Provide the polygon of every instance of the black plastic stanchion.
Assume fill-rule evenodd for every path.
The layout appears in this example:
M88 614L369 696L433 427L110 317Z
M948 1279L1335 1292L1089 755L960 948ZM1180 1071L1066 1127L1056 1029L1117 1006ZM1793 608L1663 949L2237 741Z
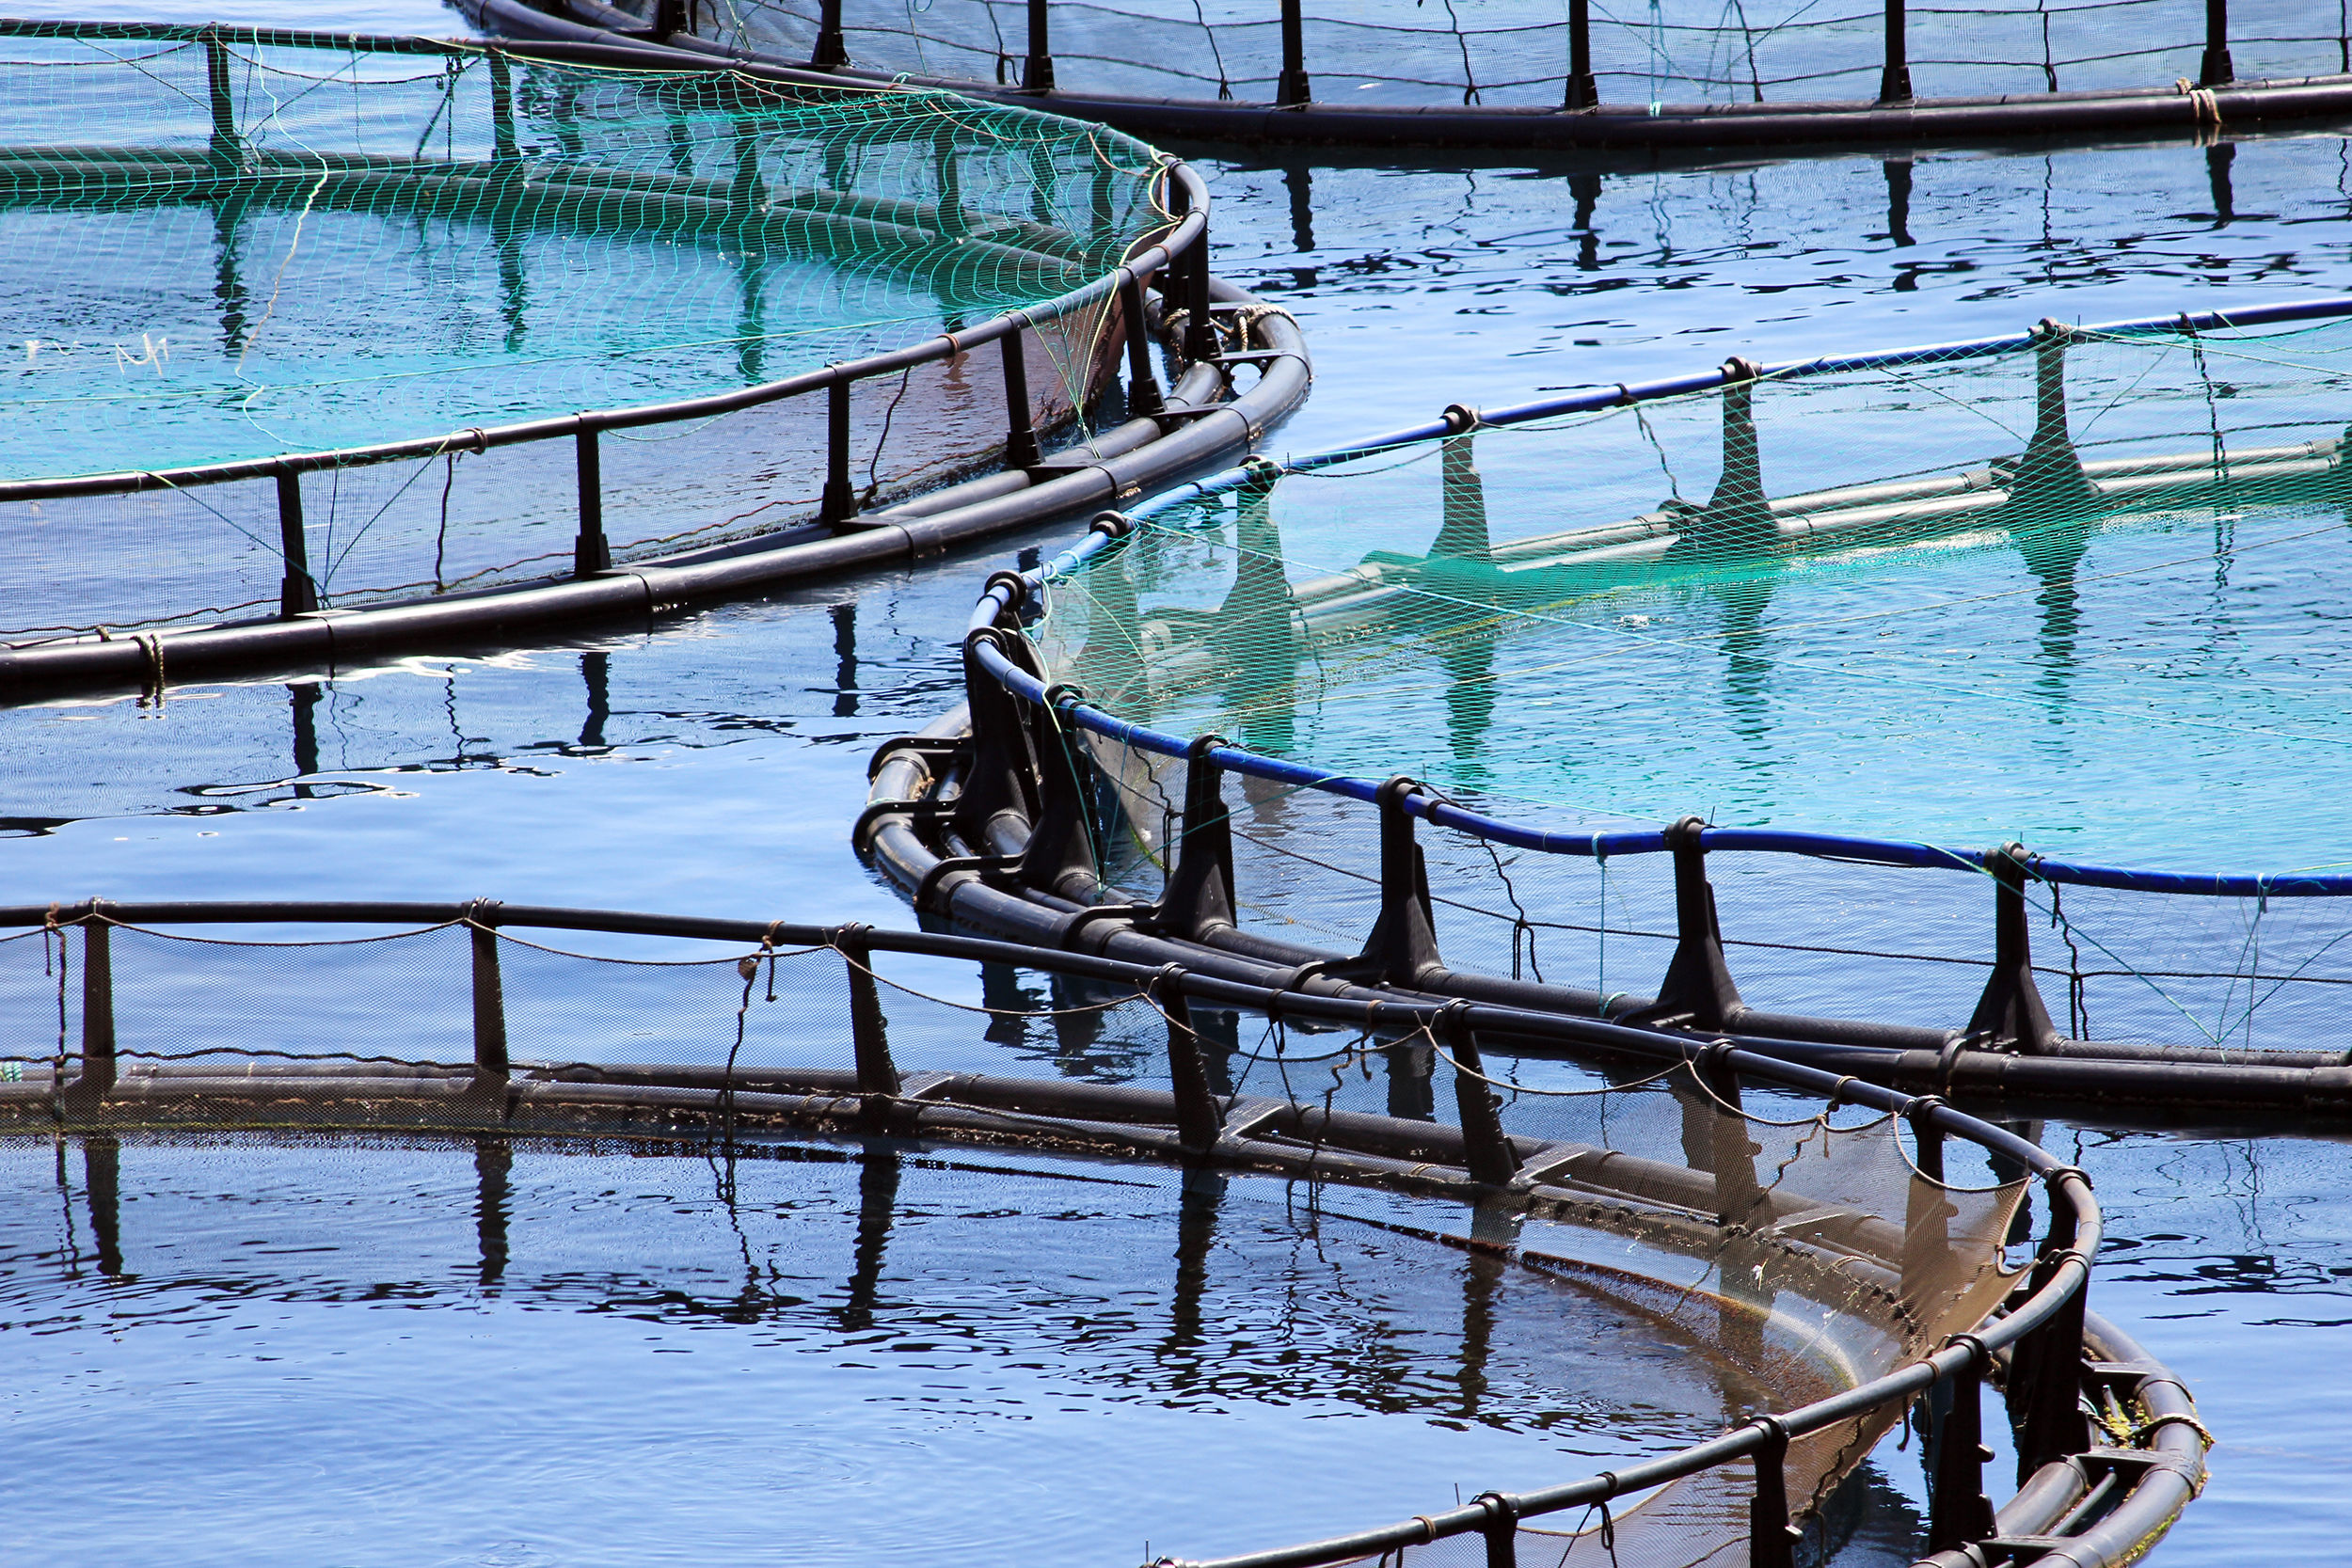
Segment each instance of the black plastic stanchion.
M2206 42L2201 65L2201 86L2207 87L2227 85L2234 80L2234 70L2228 43L2228 0L2206 0Z
M1990 1453L1981 1441L1981 1373L1990 1357L1975 1336L1962 1335L1953 1341L1968 1348L1970 1360L1935 1388L1940 1412L1929 1434L1931 1447L1929 1462L1931 1487L1928 1549L1930 1553L1956 1550L1994 1534L1994 1511L1983 1488L1983 1465Z
M1046 92L1055 89L1055 68L1052 56L1047 0L1027 0L1027 53L1022 75L1022 87L1033 92Z
M1033 425L1031 406L1026 378L1025 351L1026 332L1017 329L1002 339L1003 365L1009 431L1006 458L1007 468L1028 469L1041 463L1041 453Z
M1443 967L1437 942L1424 856L1416 840L1412 818L1404 802L1421 789L1417 782L1400 775L1384 783L1377 792L1380 841L1380 913L1361 954L1361 961L1382 983L1408 987L1420 985L1430 972Z
M827 475L820 501L819 522L837 530L853 518L858 508L850 478L850 394L853 382L845 374L828 387Z
M242 145L236 130L228 50L215 28L208 25L201 30L206 64L211 126L208 157L214 174L224 177L234 172L242 161Z
M1989 1047L2029 1053L2047 1052L2058 1038L2032 971L2029 930L2024 890L2030 857L2023 846L2011 843L1986 856L1986 869L1995 882L1995 948L1993 970L1965 1030Z
M2043 1465L2082 1450L2089 1438L2088 1421L2081 1409L2082 1347L2088 1289L2087 1280L2047 1319L2013 1345L2008 1388L2015 1437L2020 1486ZM2071 1259L2087 1263L2074 1249L2079 1238L2078 1214L2067 1183L2081 1173L2065 1167L2043 1175L2051 1213L2050 1230L2027 1284L2033 1293L2046 1290Z
M1089 900L1102 889L1090 803L1093 785L1092 764L1075 726L1064 720L1059 705L1084 697L1079 688L1065 683L1048 687L1043 703L1033 711L1034 728L1030 752L1038 759L1040 808L1015 875L1021 884L1080 902Z
M79 1094L100 1097L115 1085L118 1075L117 1037L111 974L111 923L105 915L103 904L94 899L83 923L84 953L80 1044L82 1060L73 1087Z
M494 50L488 54L488 67L491 86L492 127L494 156L499 161L514 161L520 155L515 120L512 70L507 55Z
M1635 1017L1643 1022L1674 1022L1708 1032L1727 1028L1745 1007L1724 955L1716 900L1705 867L1704 819L1691 816L1669 826L1664 834L1672 854L1678 941L1653 1005Z
M1704 510L1684 527L1675 549L1678 553L1760 555L1777 543L1778 535L1761 483L1759 444L1754 418L1754 393L1760 368L1755 361L1735 356L1724 362L1722 398L1722 467L1717 485Z
M1279 106L1302 105L1311 101L1311 91L1304 55L1302 0L1279 0L1282 66L1279 79L1276 102Z
M965 690L970 719L973 752L952 817L957 834L971 844L987 844L991 821L1009 812L1024 825L1035 822L1041 809L1036 787L1037 771L1029 748L1029 735L1014 698L980 666L974 649L983 640L991 641L1009 657L1018 657L1025 642L995 627L982 627L968 637L964 654Z
M842 0L821 0L819 8L819 25L809 62L811 68L827 69L850 64L842 27Z
M1884 55L1879 97L1881 103L1908 103L1914 95L1907 59L1905 0L1884 0Z
M1519 1513L1518 1506L1506 1496L1498 1492L1487 1492L1473 1500L1486 1508L1486 1517L1480 1529L1485 1541L1485 1568L1516 1568L1516 1544Z
M1589 0L1569 0L1568 11L1569 41L1569 65L1563 107L1570 112L1598 107L1599 97L1591 60Z
M1441 526L1428 552L1431 556L1491 562L1492 559L1490 532L1482 476L1475 464L1474 443L1479 423L1478 411L1459 404L1447 406L1442 419L1452 433L1442 439L1440 449Z
M469 908L467 921L470 940L473 1066L476 1086L504 1084L510 1071L506 1022L503 1009L502 984L495 924L496 902L479 899Z
M1204 734L1188 746L1180 845L1156 922L1166 933L1196 941L1208 929L1234 926L1232 848L1230 813L1222 797L1222 770L1209 752L1225 742L1222 736Z
M835 944L844 958L848 983L854 1059L859 1090L864 1096L888 1098L899 1095L903 1085L890 1050L884 1015L872 968L872 956L865 927L850 927L842 931Z
M576 453L579 527L575 546L574 577L583 578L609 569L612 561L603 525L598 431L584 421L576 434Z
M1222 1118L1210 1089L1200 1053L1200 1043L1181 985L1182 969L1171 964L1152 981L1150 994L1167 1020L1171 1081L1180 1143L1187 1152L1200 1157L1211 1151L1221 1130Z
M2035 424L2010 486L2011 505L2026 514L2025 523L2042 526L2090 504L2095 499L2071 436L2065 385L2065 353L2073 329L2054 319L2044 318L2035 328L2036 381Z
M1146 311L1143 280L1130 273L1121 286L1120 299L1126 330L1126 347L1129 368L1127 408L1130 417L1154 417L1166 411L1165 397L1152 362L1152 342Z
M1520 1168L1518 1155L1502 1127L1500 1117L1501 1099L1485 1080L1483 1059L1469 1020L1469 1004L1456 1002L1444 1008L1438 1029L1456 1066L1455 1089L1458 1117L1465 1142L1466 1165L1472 1180L1494 1186L1506 1185Z
M1791 1523L1787 1496L1785 1465L1789 1435L1776 1418L1764 1417L1752 1423L1765 1434L1752 1457L1756 1472L1756 1487L1750 1509L1750 1568L1794 1568L1794 1549L1799 1531Z

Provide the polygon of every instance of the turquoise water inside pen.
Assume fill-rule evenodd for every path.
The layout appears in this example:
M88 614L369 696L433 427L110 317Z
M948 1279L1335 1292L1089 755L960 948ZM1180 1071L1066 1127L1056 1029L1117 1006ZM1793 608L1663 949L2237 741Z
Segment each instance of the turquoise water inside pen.
M10 903L86 896L468 896L907 924L905 904L846 849L870 747L961 700L955 640L978 577L1030 546L1059 548L1057 529L925 567L710 610L660 630L470 658L421 658L325 677L177 689L164 705L92 700L0 713L0 881ZM1559 388L1689 372L1738 352L1764 359L2012 331L2043 315L2090 321L2336 292L2352 274L2345 140L2318 134L2230 143L1653 169L1435 157L1397 163L1210 155L1221 271L1297 313L1317 356L1315 394L1270 444L1309 449L1424 420L1451 401L1502 404ZM2153 1558L2175 1567L2323 1560L2352 1525L2335 1369L2352 1354L2352 1172L2341 1144L2227 1130L2159 1133L2053 1125L2038 1131L2098 1180L2115 1236L2093 1301L2185 1375L2218 1436L2212 1484ZM394 1342L388 1317L416 1334L362 1389L380 1419L456 1442L531 1405L532 1368L569 1368L566 1396L540 1431L605 1467L584 1481L550 1462L516 1478L596 1494L648 1462L627 1415L591 1397L621 1354L648 1400L684 1358L594 1342L604 1318L544 1338L548 1314L407 1311L312 1300L298 1307L318 1363L341 1369ZM2175 802L2153 856L2213 866L2233 842L2308 864L2344 847L2277 847L2275 827L2206 808L2204 786ZM560 1562L580 1532L564 1520L453 1544L452 1561ZM45 1453L185 1459L185 1433L153 1429L127 1449L64 1406ZM464 32L454 12L337 8L337 24ZM2043 671L2023 605L1999 652L2013 692ZM2324 815L2343 790L2314 763L2289 805ZM1809 959L1812 983L1860 1011L1843 959ZM342 1417L316 1403L271 1441L297 1449ZM768 1516L755 1497L704 1496L746 1535ZM149 1385L119 1372L95 1413L135 1410ZM235 1381L277 1363L230 1366L213 1397L259 1419ZM1919 1496L1915 1452L1881 1456L1885 1481ZM319 12L262 4L230 18L323 24ZM983 981L969 971L925 976L945 993L977 1000ZM2214 565L2208 518L2183 534L2181 554ZM1692 707L1725 725L1721 664ZM1993 548L1980 569L2026 589L2018 559ZM131 1352L151 1369L187 1354L149 1336ZM302 1528L331 1533L354 1510L316 1510ZM2182 589L2213 605L2215 584L2182 567ZM2121 775L2130 756L2075 756ZM453 1385L481 1402L444 1414ZM339 1277L286 1265L295 1285ZM1341 554L1302 531L1293 548ZM1938 805L1899 795L1905 815Z
M855 108L733 112L710 99L652 97L610 75L534 70L506 132L496 129L497 87L475 63L264 45L237 55L226 107L247 166L192 200L183 164L120 159L142 149L199 150L211 144L204 50L189 42L18 39L0 56L13 146L45 150L17 161L0 227L0 286L12 301L0 375L0 480L167 468L439 436L594 408L621 408L725 392L902 345L960 321L1048 299L1078 281L1078 271L974 256L951 237L901 229L853 261L832 254L834 230L783 210L745 230L708 194L750 179L780 201L820 164L866 197L935 202L940 177L929 150L911 154L904 120L865 122ZM979 208L1012 182L1012 161L1043 182L1021 212L1072 228L1093 254L1112 255L1146 226L1136 176L1099 166L1093 145L1011 131L1009 121L959 154ZM437 176L395 188L350 173L349 159L421 159ZM483 184L504 133L521 182ZM1093 222L1060 209L1092 182ZM102 191L81 183L93 158L111 170ZM19 513L15 528L54 527L56 516ZM583 166L601 194L564 187Z

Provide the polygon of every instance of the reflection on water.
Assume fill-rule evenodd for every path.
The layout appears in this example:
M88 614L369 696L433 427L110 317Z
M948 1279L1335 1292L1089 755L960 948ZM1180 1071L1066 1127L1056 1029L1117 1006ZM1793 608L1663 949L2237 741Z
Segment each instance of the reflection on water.
M907 923L903 900L874 882L843 847L870 746L960 702L954 632L1004 546L892 578L718 611L576 649L178 694L161 707L109 703L0 712L0 811L33 836L0 845L12 896L469 896ZM2319 136L2011 156L1945 152L1684 171L1227 159L1211 165L1220 270L1299 314L1317 357L1315 396L1279 439L1303 449L1428 417L1452 400L1497 405L1553 387L1683 372L1738 352L1764 358L2010 330L2042 314L2087 321L2331 292L2348 273L2344 141ZM103 1508L19 1512L15 1528L72 1518L82 1531L128 1528L139 1486L178 1481L200 1499L225 1465L291 1465L312 1487L364 1438L384 1445L386 1506L433 1506L465 1560L537 1563L525 1526L545 1523L566 1562L590 1562L642 1526L631 1499L671 1483L751 1524L704 1555L768 1550L808 1476L847 1488L901 1456L824 1435L833 1404L785 1400L716 1347L735 1325L605 1311L531 1309L523 1335L548 1373L520 1394L496 1354L451 1337L427 1354L405 1335L415 1311L521 1312L502 1291L520 1274L558 1288L564 1267L533 1245L546 1213L524 1149L493 1203L471 1177L427 1181L372 1219L431 1229L448 1275L421 1307L416 1263L354 1276L365 1331L305 1354L317 1422L297 1443L253 1440L244 1410L284 1394L262 1359L306 1343L308 1304L217 1278L218 1325L146 1358L152 1324L106 1334L107 1267L150 1279L168 1266L135 1178L105 1230L84 1197L114 1175L69 1148L70 1227L42 1148L39 1212L54 1226L37 1243L92 1291L88 1328L1 1339L61 1356L53 1407L169 1474L45 1463L26 1441L17 1470L95 1489ZM2080 1157L2098 1180L2116 1237L2092 1299L2188 1377L2222 1440L2211 1486L2153 1559L2159 1568L2311 1560L2351 1528L2333 1380L2312 1374L2345 1359L2352 1173L2340 1144L2090 1133ZM2069 574L2007 542L2035 723L2135 652L2102 639L2090 582L2117 541L2101 535ZM1184 1468L1212 1495L1262 1483L1270 1464L1320 1479L1387 1463L1395 1426L1356 1418L1310 1422L1317 1442L1271 1451L1227 1412L1208 1438L1167 1429L1133 1473ZM2184 667L2229 655L2251 530L2209 517L2155 543L2185 568L2163 648ZM1232 1210L1186 1198L1149 1243L1169 1341L1206 1355L1221 1322L1211 1285ZM1033 1426L1085 1441L1089 1418L1046 1412L996 1450L984 1493L998 1509L1090 1507L1100 1464L1053 1475L1020 1459ZM1706 690L1728 692L1735 651L1752 701L1788 678L1713 594L1696 602ZM708 1237L689 1293L727 1304L754 1278L709 1204L674 1192L643 1203ZM830 1192L824 1276L760 1287L845 1308L856 1277L862 1196ZM1428 733L1486 749L1522 717L1464 642L1465 709L1432 714ZM1764 998L1855 1012L1852 959L1786 955ZM1851 939L1873 905L1774 898L1771 911L1807 940ZM1232 797L1256 833L1280 834L1321 819L1317 805L1246 781ZM215 274L207 304L226 337L259 313L259 278ZM194 1418L181 1390L190 1366L231 1369L238 1405ZM237 1499L238 1540L306 1540L272 1509L301 1506L266 1495ZM337 19L389 30L460 31L453 13L387 5ZM1134 1073L1145 1048L1070 1036L1077 1071ZM1416 1392L1437 1409L1459 1399L1463 1362L1434 1355ZM661 1277L668 1265L625 1247L594 1265L612 1277ZM264 0L175 14L316 23ZM1416 1303L1451 1334L1471 1280L1440 1269L1451 1300ZM1199 1228L1200 1294L1177 1290L1183 1233ZM607 1384L637 1392L626 1445L612 1433ZM1665 951L1628 959L1617 942L1610 969L1652 986ZM652 1193L647 1162L618 1161L615 1195ZM1187 1524L1153 1536L1152 1550L1216 1548ZM1487 1471L1440 1459L1425 1467L1441 1492ZM1775 937L1758 899L1726 926ZM2322 629L2341 616L2324 582L2307 609ZM927 1504L929 1477L870 1517ZM1885 1477L1915 1487L1915 1458L1889 1454ZM929 1558L960 1550L952 1532L921 1543ZM1767 956L1740 950L1743 985ZM1047 1001L1036 975L1004 980ZM339 1540L303 1560L342 1560Z
M1450 1485L1519 1485L1704 1436L1768 1394L1681 1330L1507 1263L1319 1212L1309 1191L1249 1180L927 1154L906 1148L740 1148L738 1160L481 1140L451 1146L98 1138L0 1144L0 1339L13 1366L12 1462L49 1476L49 1507L14 1526L19 1542L125 1562L211 1560L233 1541L243 1561L470 1560L507 1539L570 1563L641 1560L643 1552L766 1552L788 1517L798 1561L911 1560L946 1544L971 1560L1103 1562L1136 1547L1128 1531L1197 1551L1270 1544L1448 1497ZM162 1509L178 1521L167 1546L151 1528Z

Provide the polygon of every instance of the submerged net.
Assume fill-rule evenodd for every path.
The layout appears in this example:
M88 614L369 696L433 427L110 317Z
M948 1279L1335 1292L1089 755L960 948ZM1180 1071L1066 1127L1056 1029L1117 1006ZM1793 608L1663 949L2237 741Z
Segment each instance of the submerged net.
M1237 1473L1231 1498L1121 1478L1078 1509L975 1544L979 1555L1094 1561L1142 1535L1187 1557L1252 1549L1451 1506L1450 1486L1529 1488L1677 1449L1740 1422L1873 1379L1984 1318L2016 1282L2002 1251L2019 1225L2023 1173L1948 1144L1950 1185L1921 1176L1900 1122L1758 1089L1736 1105L1685 1069L1606 1074L1488 1053L1515 1133L1548 1140L1549 1189L1522 1212L1333 1180L1191 1175L1132 1161L1077 1163L1045 1108L1004 1117L990 1150L959 1154L881 1143L849 1150L777 1125L754 1097L838 1084L851 1061L850 961L839 952L501 931L492 945L515 1078L504 1114L451 1099L403 1104L386 1080L463 1080L480 992L479 933L460 925L311 942L234 928L225 941L122 927L110 930L109 998L122 1076L104 1107L67 1101L87 1172L63 1195L74 1266L112 1280L110 1323L169 1318L206 1290L285 1300L386 1299L630 1313L652 1324L736 1325L828 1357L903 1338L928 1354L926 1406L973 1361L999 1398L1025 1362L1055 1361L1097 1426L1120 1406L1224 1409L1269 1402L1304 1418L1416 1413L1441 1435L1394 1438L1339 1468L1330 1433L1268 1494ZM1168 1085L1169 1020L1136 991L998 965L882 956L871 962L906 1091L950 1105L974 1080L930 1081L927 1069L1101 1086ZM1313 1029L1199 1007L1197 1049L1237 1117L1271 1101L1430 1120L1461 1069L1432 1037ZM88 946L68 932L0 940L0 1006L8 1046L0 1117L32 1137L4 1155L11 1184L49 1181L58 1080L81 1070ZM286 1145L292 1128L338 1128L412 1137L438 1127L481 1139L479 1223L448 1238L480 1250L472 1277L372 1252L296 1264L329 1212L343 1247L366 1246L368 1208L392 1190L421 1205L373 1249L403 1254L420 1219L465 1197L388 1165L385 1143ZM1744 1464L1619 1502L1611 1528L1623 1563L1743 1561L1751 1480ZM1845 1481L1902 1414L1899 1403L1794 1445L1788 1484L1824 1551L1856 1525ZM11 1317L59 1264L56 1204L19 1203ZM532 1085L604 1085L648 1080L702 1085L631 1108L533 1097ZM1522 1551L1594 1550L1597 1518L1529 1518ZM507 1140L529 1131L633 1140L526 1151ZM250 1216L218 1206L173 1222L185 1203L244 1189L257 1195ZM39 1304L68 1333L92 1303ZM685 1156L693 1178L645 1174L662 1153Z
M1877 98L1884 58L1883 7L1779 0L1593 0L1591 60L1602 103L1786 103ZM1482 0L1477 4L1365 0L1344 6L1311 0L1303 8L1303 61L1317 100L1353 105L1412 103L1560 106L1569 68L1568 8L1560 0ZM1915 92L1939 97L2146 87L2201 81L2206 21L2202 0L2062 0L2042 5L1962 0L1907 8L1907 54ZM1049 6L1056 86L1086 93L1264 102L1277 100L1284 57L1276 0L1123 0ZM841 24L851 61L864 68L1007 84L1025 80L1027 0L935 0L920 7L844 0ZM2352 27L2337 0L2238 0L2231 8L2230 47L2239 80L2352 71ZM818 0L691 0L704 35L792 59L811 58L820 24Z
M2352 978L2339 902L2288 895L2314 874L2342 869L2352 816L2311 789L2350 744L2335 606L2345 595L2352 326L2337 322L2290 330L2148 337L2054 331L2012 354L1731 384L1726 389L1391 450L1150 515L1126 544L1052 583L1037 636L1046 667L1111 712L1183 736L1210 733L1361 778L1406 774L1479 809L1576 835L1699 816L1713 825L1848 834L1979 849L2012 841L2058 859L2267 876L2248 898L2185 899L2040 884L2045 961L2066 974L2078 1031L2086 985L2102 1034L2249 1044L2258 1008L2296 1033ZM1990 932L1983 876L1717 857L1728 937L1921 954L1899 986L1940 1016L1980 983ZM1431 834L1436 893L1494 917L1469 923L1517 973L1535 923L1561 927L1549 951L1603 994L1654 988L1641 942L1674 931L1664 864L1507 852ZM1251 783L1244 853L1271 857L1243 895L1359 938L1372 895L1371 810ZM1097 752L1122 783L1121 833L1135 854L1165 860L1182 767L1101 744ZM1804 968L1806 990L1837 990L1836 963L1763 954L1757 962ZM1753 878L1757 925L1734 919Z
M12 36L0 70L12 114L0 158L0 270L17 305L0 427L0 481L156 470L403 441L428 443L424 455L375 466L340 465L304 479L310 573L326 604L478 587L569 559L574 453L565 438L484 451L474 429L746 389L1055 300L1108 272L1165 220L1152 194L1155 154L1117 133L929 92L847 92L799 102L740 76L583 69L421 42L298 47L189 29L187 37ZM276 600L279 499L266 478L10 504L11 576L49 587L18 600L3 629L19 633L234 612ZM824 476L824 400L804 398L604 436L607 530L623 557L769 531L811 511ZM934 484L1002 448L1005 414L986 376L932 364L855 387L851 473L867 499ZM1114 341L1113 313L1093 305L1030 336L1033 418L1050 428L1089 402Z

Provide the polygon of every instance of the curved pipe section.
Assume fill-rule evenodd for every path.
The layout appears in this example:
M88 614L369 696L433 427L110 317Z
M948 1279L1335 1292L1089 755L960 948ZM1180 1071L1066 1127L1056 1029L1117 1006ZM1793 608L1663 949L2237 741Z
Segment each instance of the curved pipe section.
M809 527L724 548L658 557L595 573L482 591L144 636L78 638L0 649L0 703L23 703L79 690L159 689L167 682L292 667L342 667L430 648L510 643L564 625L649 617L810 578L904 562L1150 494L1252 447L1303 400L1311 379L1311 360L1295 320L1241 291L1211 278L1208 294L1243 323L1241 348L1260 371L1255 384L1236 392L1221 352L1188 362L1158 413L1131 420L1032 468L987 474L830 528ZM173 470L0 483L0 502L173 488L560 438L723 414L956 357L1105 301L1192 261L1207 242L1211 195L1196 170L1171 160L1163 173L1182 212L1163 235L1109 273L1051 301L897 350L725 394L526 421L430 438ZM710 70L708 62L669 52L556 40L498 51L521 57L660 70ZM240 30L259 44L358 46L444 57L485 54L483 46L408 39L368 40L288 29ZM204 29L163 24L0 23L0 35L196 39ZM839 93L826 78L748 67L744 76Z

